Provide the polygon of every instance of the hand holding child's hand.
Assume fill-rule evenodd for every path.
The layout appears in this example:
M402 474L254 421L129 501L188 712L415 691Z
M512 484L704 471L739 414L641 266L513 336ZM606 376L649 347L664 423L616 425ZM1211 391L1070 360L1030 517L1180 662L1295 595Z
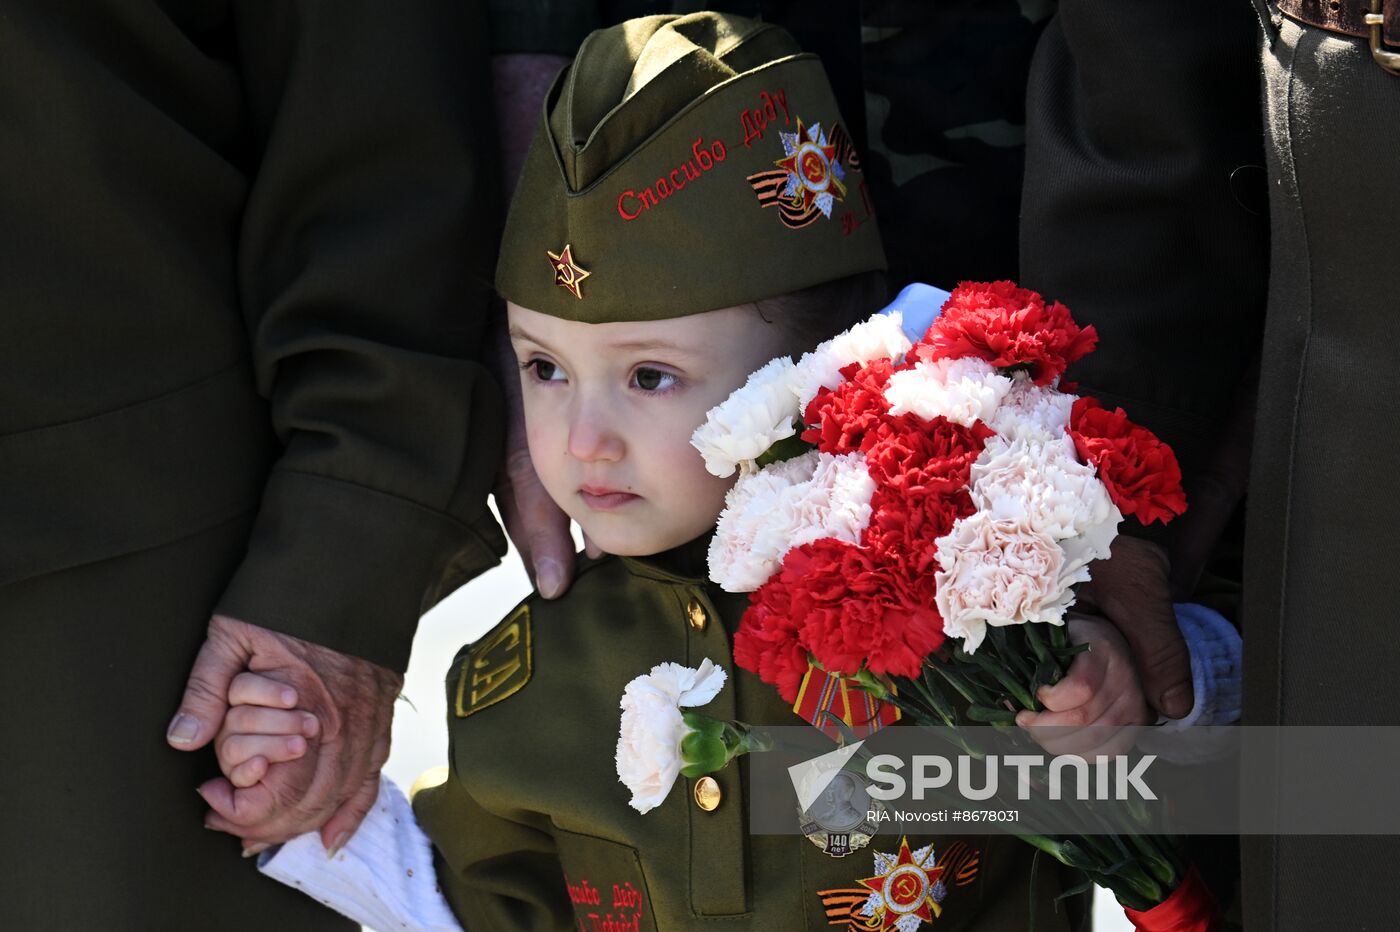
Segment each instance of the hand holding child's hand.
M276 680L250 672L243 672L231 681L228 698L229 710L215 742L215 751L221 770L233 786L240 789L253 786L262 780L271 764L299 759L306 753L309 739L319 734L319 721L314 714L296 709L298 698L295 689Z
M1038 713L1022 711L1016 721L1050 754L1073 754L1087 757L1125 753L1133 744L1138 728L1153 720L1125 638L1109 620L1087 615L1072 615L1067 623L1073 642L1089 644L1089 650L1076 656L1064 678L1057 685L1041 687L1037 697L1048 710Z

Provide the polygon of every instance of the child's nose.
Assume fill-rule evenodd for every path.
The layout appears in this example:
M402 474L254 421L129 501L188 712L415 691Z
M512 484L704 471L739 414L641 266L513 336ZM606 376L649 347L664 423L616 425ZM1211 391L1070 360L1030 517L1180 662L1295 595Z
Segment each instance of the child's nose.
M582 462L613 462L621 459L626 446L605 405L583 404L574 414L571 420L568 441L568 452L571 457Z

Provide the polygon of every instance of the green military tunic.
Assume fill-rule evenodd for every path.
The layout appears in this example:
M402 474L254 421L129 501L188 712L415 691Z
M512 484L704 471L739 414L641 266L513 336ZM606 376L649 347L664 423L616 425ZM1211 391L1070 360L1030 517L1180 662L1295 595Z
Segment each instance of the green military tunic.
M607 558L585 567L565 597L552 602L533 595L489 634L460 652L447 677L451 768L446 782L415 794L415 814L436 845L438 882L465 928L472 930L673 930L759 927L785 930L865 927L859 913L869 894L858 881L874 876L872 851L899 852L899 830L883 826L867 847L840 859L829 856L802 835L751 835L746 801L747 759L743 757L715 775L720 801L711 811L697 804L694 780L680 778L662 805L643 815L634 811L614 769L620 698L629 680L668 660L695 667L708 658L731 674L722 691L701 710L712 716L774 726L802 723L772 688L732 663L731 640L748 598L725 592L704 579L704 540L653 558ZM932 844L948 891L932 929L1023 930L1029 927L1032 898L1037 930L1075 929L1082 902L1051 903L1073 878L1043 862L1031 894L1031 848L1013 837L909 836L911 847Z

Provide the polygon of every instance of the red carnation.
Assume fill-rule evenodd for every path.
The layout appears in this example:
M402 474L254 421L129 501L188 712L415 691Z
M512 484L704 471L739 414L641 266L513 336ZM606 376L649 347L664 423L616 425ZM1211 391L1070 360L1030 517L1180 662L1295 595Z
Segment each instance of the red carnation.
M975 514L976 507L965 488L951 495L905 496L881 487L873 495L871 518L861 537L861 546L884 560L902 563L907 574L913 579L930 580L938 569L935 541L950 532L957 519Z
M1073 320L1068 309L1058 301L1047 305L1042 295L1006 281L987 283L966 282L959 284L945 304L942 313L911 352L909 358L929 361L945 358L981 357L1000 369L1025 368L1036 385L1046 385L1064 373L1067 366L1093 350L1098 338L1093 325L1081 329Z
M791 612L789 589L776 573L772 578L750 596L750 606L743 615L733 643L733 658L737 665L757 674L763 682L774 685L786 702L795 703L802 679L808 668L808 653L798 640L799 618Z
M986 439L996 433L980 421L967 428L940 416L928 422L913 414L885 417L873 429L867 430L862 448L866 454L869 473L878 485L910 496L949 494L968 486L971 467L982 452Z
M839 370L845 381L834 389L822 388L808 405L804 414L805 423L812 426L802 434L801 439L816 445L821 452L840 455L861 449L866 431L886 415L889 405L883 393L896 366L890 359L877 359L865 365L853 363Z
M1181 485L1181 471L1174 452L1150 431L1130 421L1121 407L1110 413L1094 398L1082 397L1074 403L1071 413L1070 433L1080 457L1095 467L1113 502L1124 515L1135 515L1143 525L1157 519L1165 523L1186 510L1186 497Z
M890 560L847 542L826 538L789 550L779 575L789 589L791 614L802 619L800 642L827 671L854 675L864 665L877 674L918 676L924 658L943 643L942 621L933 603L933 575L911 574L899 559Z

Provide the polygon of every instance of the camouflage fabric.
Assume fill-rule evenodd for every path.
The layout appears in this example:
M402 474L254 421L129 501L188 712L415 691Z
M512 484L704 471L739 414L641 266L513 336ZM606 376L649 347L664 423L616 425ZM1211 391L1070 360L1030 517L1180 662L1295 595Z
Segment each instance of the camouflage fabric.
M867 130L867 172L880 216L893 288L917 279L950 288L957 280L1012 278L1017 275L1017 229L1024 158L1024 102L1030 58L1045 21L1055 9L1054 0L868 0L862 4L863 71Z
M1014 278L1018 269L1017 230L1024 159L1024 98L1031 55L1045 22L1055 10L1055 0L854 0L842 5L779 0L595 0L491 0L493 50L500 53L543 52L571 55L588 32L634 16L713 9L762 18L787 28L803 47L822 56L841 110L865 162L890 266L890 283L894 290L916 279L950 287L960 279ZM843 33L855 29L858 15L860 36Z

